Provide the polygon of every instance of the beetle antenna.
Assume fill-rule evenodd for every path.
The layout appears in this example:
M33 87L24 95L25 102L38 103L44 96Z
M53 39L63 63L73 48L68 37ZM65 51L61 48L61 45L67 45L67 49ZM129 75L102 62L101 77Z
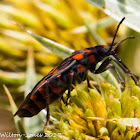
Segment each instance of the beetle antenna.
M110 48L108 52L110 52L113 46L116 36L117 33L120 26L123 21L124 21L125 17L124 16L118 25L115 33L111 44Z
M130 37L127 37L124 39L120 41L114 46L113 47L111 51L112 52L114 52L119 45L123 42L128 39L134 39L136 37L132 36L128 36Z

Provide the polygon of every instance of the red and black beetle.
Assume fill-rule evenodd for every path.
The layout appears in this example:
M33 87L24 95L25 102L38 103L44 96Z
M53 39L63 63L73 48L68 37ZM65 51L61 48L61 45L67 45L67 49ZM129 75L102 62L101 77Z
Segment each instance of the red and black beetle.
M124 84L124 81L116 67L111 63L109 62L113 61L118 64L123 71L131 76L131 77L136 84L139 79L139 78L127 68L125 64L120 60L115 51L119 44L126 40L127 39L132 38L134 37L128 37L123 40L119 42L114 46L113 46L116 35L120 25L123 21L126 18L123 18L118 25L118 26L115 33L111 46L101 45L90 47L73 52L70 56L60 63L57 67L53 69L41 80L37 83L33 89L28 95L25 100L14 115L18 115L20 117L31 117L37 114L43 109L47 107L46 126L49 119L49 105L63 95L66 90L68 90L67 101L66 99L66 104L67 106L70 97L70 93L73 88L72 85L74 85L77 80L79 83L87 79L88 86L90 87L89 81L87 77L87 72L88 70L92 72L94 74L98 74L103 72L107 70L108 69L113 68L116 72L119 78L121 83ZM100 66L96 69L96 65L102 60L105 59ZM106 59L104 58L107 57Z

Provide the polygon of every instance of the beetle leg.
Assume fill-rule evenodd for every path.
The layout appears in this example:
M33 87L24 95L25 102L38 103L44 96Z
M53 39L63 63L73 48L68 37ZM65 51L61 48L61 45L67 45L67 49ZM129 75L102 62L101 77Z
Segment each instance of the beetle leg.
M65 105L66 103L66 107L67 106L70 100L70 93L72 89L72 86L71 88L73 79L74 73L75 72L70 72L70 77L69 82L68 93L66 101Z
M89 81L88 76L87 79L86 77L87 81L88 88L92 88Z
M120 60L116 54L113 55L114 58L116 58L112 60L117 63L123 70L125 73L129 74L131 78L132 78L135 83L136 85L137 83L137 82L139 79L138 75L137 77L133 72L130 72L130 71L127 67L121 60L121 58Z
M93 72L96 74L101 73L111 68L113 68L115 71L122 85L124 86L124 81L122 77L117 69L113 64L109 64L111 60L114 60L110 57L108 58L100 65L98 69Z
M112 67L115 71L120 81L122 86L125 86L125 84L124 80L116 67L112 64Z
M108 58L105 60L103 62L99 67L100 68L98 68L92 73L97 74L98 74L103 72L112 67L109 65L109 64L112 59L110 56L109 58Z
M117 75L122 86L125 86L125 84L124 80L116 67L112 64L108 64L105 69L106 70L111 69L109 68L113 68L115 71Z
M85 72L83 77L85 77L80 81L82 81L86 80L87 82L88 88L92 88L92 86L90 84L88 76L87 71Z
M62 94L61 99L65 105L65 102Z

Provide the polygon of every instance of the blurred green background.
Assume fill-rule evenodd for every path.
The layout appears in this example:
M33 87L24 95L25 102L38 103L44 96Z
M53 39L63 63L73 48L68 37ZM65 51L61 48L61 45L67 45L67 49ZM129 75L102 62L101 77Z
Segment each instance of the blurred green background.
M15 126L8 99L5 93L3 88L3 84L7 86L15 102L18 107L22 102L24 97L24 93L28 93L35 83L50 71L54 67L58 65L63 59L50 51L39 43L28 34L17 26L16 27L15 22L27 29L28 29L37 34L45 37L55 41L66 46L75 50L87 47L105 43L110 45L118 22L105 14L100 10L84 0L28 0L1 0L0 3L0 71L0 133L9 132L17 133ZM140 75L140 64L139 66L140 58L140 39L139 41L140 34L133 30L122 24L116 38L115 43L128 36L133 36L137 37L133 40L129 40L120 45L121 46L117 49L117 53L124 63L128 66L130 70L134 72L138 75Z

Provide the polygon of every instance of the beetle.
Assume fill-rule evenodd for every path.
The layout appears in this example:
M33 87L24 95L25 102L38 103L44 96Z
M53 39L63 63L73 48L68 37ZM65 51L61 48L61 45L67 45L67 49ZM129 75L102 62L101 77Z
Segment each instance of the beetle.
M31 117L38 114L42 109L46 108L47 110L46 121L45 126L46 128L49 121L49 105L60 97L64 94L66 90L68 90L67 99L65 102L66 106L69 102L71 89L72 90L73 89L72 85L75 85L77 80L80 83L85 80L87 79L88 88L90 85L87 75L87 71L89 70L94 74L98 74L103 72L111 68L115 70L122 85L124 85L124 81L116 67L111 63L109 62L113 61L120 66L120 68L132 78L135 83L137 83L139 79L139 77L129 70L125 64L119 58L116 53L116 49L124 40L135 38L133 37L128 37L119 42L115 45L113 46L116 35L121 23L125 20L125 16L120 22L118 25L112 41L111 46L103 45L99 45L78 50L72 53L69 57L64 60L56 67L49 72L44 78L39 81L28 95L22 104L14 115L14 116L18 115L20 117ZM102 61L103 61L101 65L97 68L96 69L97 64Z

